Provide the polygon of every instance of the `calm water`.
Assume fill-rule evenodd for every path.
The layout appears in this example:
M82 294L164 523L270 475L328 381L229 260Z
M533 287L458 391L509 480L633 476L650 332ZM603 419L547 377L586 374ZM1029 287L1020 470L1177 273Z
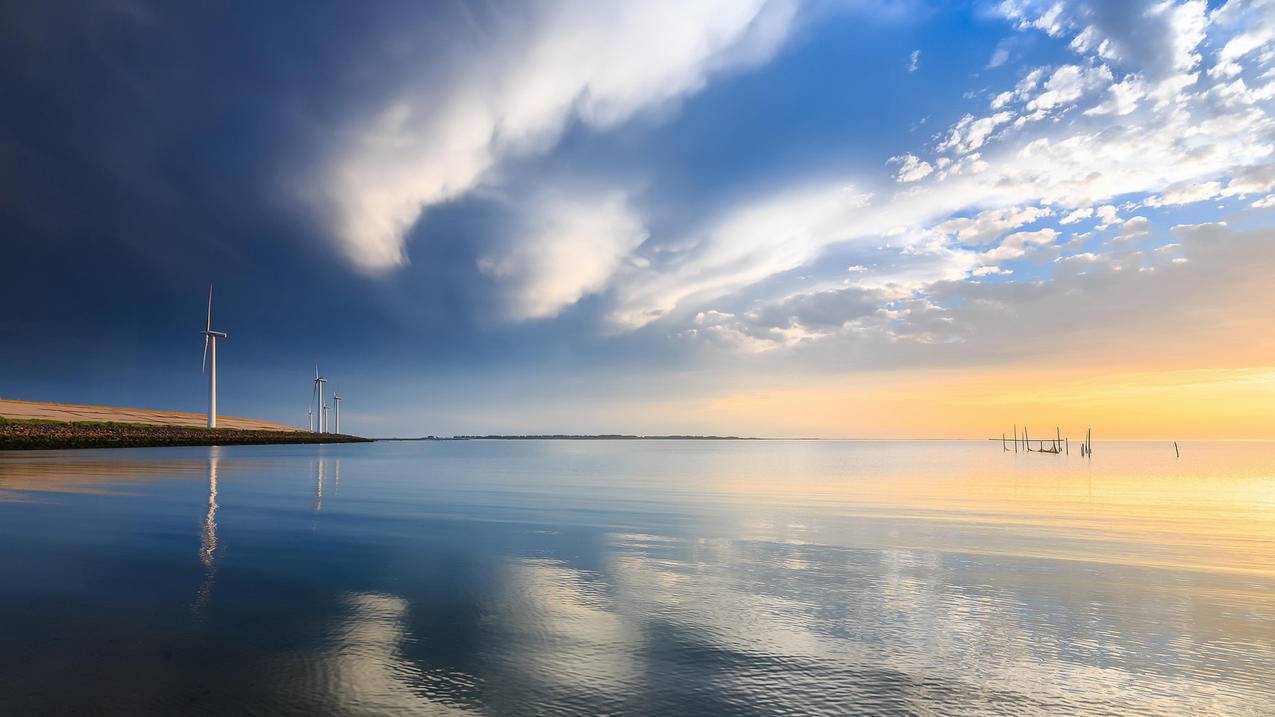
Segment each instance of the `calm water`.
M1094 459L1005 453L989 442L474 442L0 453L0 714L700 714L1275 714L1275 443L1183 444L1181 460L1163 443L1098 444Z

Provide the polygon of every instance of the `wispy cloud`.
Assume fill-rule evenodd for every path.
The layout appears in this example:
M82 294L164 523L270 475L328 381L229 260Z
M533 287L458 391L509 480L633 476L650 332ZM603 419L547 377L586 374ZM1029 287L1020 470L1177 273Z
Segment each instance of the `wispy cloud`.
M702 89L713 74L765 61L786 38L796 7L791 0L698 0L694 2L566 2L530 7L456 41L465 51L463 60L440 59L455 65L455 71L442 78L419 76L409 69L393 81L387 96L342 130L320 169L310 197L329 218L332 232L352 262L369 271L385 270L404 263L406 235L424 208L459 196L472 189L504 159L544 151L556 142L568 122L577 121L594 128L611 128L644 111L658 108Z

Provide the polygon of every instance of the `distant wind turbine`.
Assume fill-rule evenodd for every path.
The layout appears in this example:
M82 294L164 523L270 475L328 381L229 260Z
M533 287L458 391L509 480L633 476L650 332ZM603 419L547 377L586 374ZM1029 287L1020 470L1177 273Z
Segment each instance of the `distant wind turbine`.
M206 327L203 333L205 337L204 357L201 370L207 370L209 377L209 395L208 428L216 428L217 410L216 363L216 347L218 338L228 338L227 333L211 330L211 309L213 286L210 282L206 323Z
M334 392L333 396L333 400L335 407L335 424L334 433L340 434L340 425L339 416L340 402L343 398Z
M326 407L323 401L323 385L327 380L319 374L317 363L315 368L314 391L312 395L312 400L318 399L315 406L319 432L326 432L326 427L325 421L326 413Z

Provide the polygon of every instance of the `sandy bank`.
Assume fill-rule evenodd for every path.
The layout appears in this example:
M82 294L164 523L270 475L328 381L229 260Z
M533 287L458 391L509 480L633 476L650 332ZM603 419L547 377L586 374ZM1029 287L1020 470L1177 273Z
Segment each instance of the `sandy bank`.
M98 406L0 399L0 418L49 420L53 421L74 422L88 421L170 426L206 427L207 419L206 414L135 408ZM304 431L296 427L270 421L226 416L218 416L219 428L261 431Z

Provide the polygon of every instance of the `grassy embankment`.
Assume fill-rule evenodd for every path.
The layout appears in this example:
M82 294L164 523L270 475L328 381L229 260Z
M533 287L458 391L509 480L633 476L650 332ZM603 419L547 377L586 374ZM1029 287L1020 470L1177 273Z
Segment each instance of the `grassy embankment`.
M263 444L300 444L362 442L370 440L356 436L295 431L251 430L111 422L76 421L66 422L38 419L16 419L0 417L0 450L132 447Z

